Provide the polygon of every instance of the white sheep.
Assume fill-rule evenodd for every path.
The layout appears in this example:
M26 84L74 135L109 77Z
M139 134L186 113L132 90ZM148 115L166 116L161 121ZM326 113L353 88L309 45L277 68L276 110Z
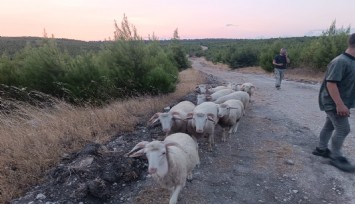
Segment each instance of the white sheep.
M211 86L208 84L200 84L196 86L195 91L198 93L203 94L208 93L208 90Z
M246 109L248 105L250 99L249 94L243 91L236 91L232 93L221 97L217 99L214 103L219 104L223 103L228 100L230 99L234 99L239 100L243 103L244 107L244 109Z
M227 95L234 92L234 90L227 88L228 89L223 89L215 92L210 95L208 94L201 94L197 95L197 105L201 104L203 102L210 101L214 101L220 97L226 95Z
M204 102L206 102L207 98L206 100L207 96L207 94L199 94L195 97L197 98L196 103L198 105Z
M237 84L233 82L229 82L227 85L227 87L234 90L235 91L241 91L241 88L242 84Z
M241 85L241 89L239 90L247 92L249 95L251 99L252 94L254 93L255 87L253 84L248 82L249 83L244 83Z
M222 141L225 142L226 140L226 133L227 129L229 129L228 136L230 138L232 134L236 133L238 128L239 122L239 121L244 113L244 107L243 103L239 100L234 99L230 99L221 104L218 105L218 116L219 120L218 124L223 128Z
M226 86L216 86L218 87L210 88L208 89L208 93L213 93L220 90L224 89L228 89L228 87Z
M182 132L186 132L186 124L187 124L186 120L185 120L188 113L192 112L195 107L195 106L192 102L188 101L182 101L171 108L168 113L163 113L159 112L153 115L148 122L151 125L158 121L159 120L162 126L162 130L166 133L166 136L171 133Z
M214 101L220 97L226 95L227 95L234 92L234 90L230 89L221 89L223 90L216 91L216 92L212 94L207 96L206 99L210 101Z
M179 193L186 183L186 179L192 179L192 172L196 165L199 165L200 161L198 153L197 144L190 136L184 133L176 133L166 137L164 141L154 141L150 142L144 141L137 144L127 155L131 157L138 157L145 154L148 160L148 171L155 181L165 188L172 190L172 193L170 199L169 204L176 204L177 202Z
M207 134L209 143L208 150L212 152L212 148L214 145L214 134L215 126L218 122L217 112L218 112L217 104L216 104L212 102L204 102L199 105L196 106L192 113L187 114L187 133L195 137L200 137Z

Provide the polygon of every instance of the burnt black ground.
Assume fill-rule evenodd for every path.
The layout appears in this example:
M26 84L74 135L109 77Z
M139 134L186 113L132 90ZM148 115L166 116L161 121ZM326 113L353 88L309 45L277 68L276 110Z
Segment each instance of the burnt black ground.
M207 74L210 83L214 85L224 82L251 82L257 87L251 103L247 109L246 114L242 119L237 133L223 143L220 138L221 129L217 127L216 136L216 146L213 152L207 152L207 139L200 138L200 150L201 166L194 171L194 179L186 185L179 197L179 203L190 204L287 203L337 203L348 204L355 203L355 198L353 194L354 184L354 174L344 173L329 165L327 159L316 157L310 153L317 144L319 131L323 124L325 115L318 109L317 100L319 84L310 84L288 81L284 81L281 90L275 90L274 85L274 79L269 76L249 74L242 74L232 71L226 71L205 63L203 59L192 59L193 68ZM143 158L128 158L124 156L135 144L143 140L162 139L162 134L159 127L149 128L145 127L145 117L133 133L118 133L113 140L104 145L90 144L80 152L67 156L59 165L48 173L49 178L46 183L32 188L25 196L11 203L121 203L129 204L136 203L168 203L169 197L169 192L159 187L152 179L147 176L147 161ZM351 156L355 155L353 131L345 142L344 150L350 161L354 162ZM195 102L195 94L191 93L181 100L189 100ZM352 117L351 124L355 124Z

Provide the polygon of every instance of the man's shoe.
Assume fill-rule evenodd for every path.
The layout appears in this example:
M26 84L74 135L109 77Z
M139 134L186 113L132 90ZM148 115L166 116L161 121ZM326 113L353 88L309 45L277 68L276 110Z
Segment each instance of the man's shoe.
M332 158L329 163L332 165L345 172L354 173L355 171L355 166L354 166L350 163L349 162L345 157L341 156L333 158Z
M275 86L277 90L280 90L282 88L279 86Z
M322 150L317 147L316 148L312 153L312 154L317 156L321 156L325 158L330 158L331 152L327 147L325 150Z

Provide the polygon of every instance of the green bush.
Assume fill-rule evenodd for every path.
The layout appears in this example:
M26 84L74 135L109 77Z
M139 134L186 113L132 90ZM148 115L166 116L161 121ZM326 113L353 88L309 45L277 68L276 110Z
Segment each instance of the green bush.
M0 59L0 83L5 84L11 86L17 85L18 83L18 74L19 76L18 69L18 64L10 59L10 57L3 55Z
M338 29L336 27L336 23L334 20L328 30L324 31L322 35L318 38L311 42L309 46L305 49L304 53L301 57L305 64L305 65L321 71L325 71L327 66L332 59L343 52L347 46L347 38L350 32L350 26L346 29L342 28Z
M3 56L0 60L0 83L21 87L25 87L31 90L37 90L77 104L84 103L101 104L112 99L147 94L152 94L167 93L174 90L178 79L178 68L187 68L187 58L183 51L182 47L176 43L174 45L163 48L158 42L154 40L147 42L141 39L125 18L120 29L115 23L116 28L115 37L116 41L105 46L102 50L96 53L85 53L72 57L65 51L60 50L54 40L45 38L42 45L38 47L27 47L18 53L13 61L9 57Z
M65 73L65 68L67 63L70 59L68 55L60 51L57 47L53 40L47 43L44 43L41 47L35 48L28 47L24 49L16 59L19 66L18 76L19 80L18 79L19 86L26 87L35 90L54 95L54 96L59 97L63 96L62 90L58 88L57 84L62 81Z
M250 48L245 48L231 54L230 58L226 60L228 64L232 69L244 67L254 66L259 64L258 59L258 54L257 50Z
M260 64L261 68L265 70L265 71L272 72L274 69L272 62L275 56L280 53L280 49L286 46L283 46L281 41L279 40L278 40L274 42L273 43L269 48L264 48L264 50L260 56Z

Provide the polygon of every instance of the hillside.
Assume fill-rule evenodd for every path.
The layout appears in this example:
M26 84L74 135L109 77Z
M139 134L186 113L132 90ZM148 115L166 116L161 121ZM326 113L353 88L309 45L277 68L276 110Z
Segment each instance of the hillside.
M5 53L11 56L13 56L15 53L24 48L28 45L35 47L40 46L46 38L36 37L0 37L0 56ZM68 51L70 55L77 55L83 52L87 52L91 51L96 52L100 50L102 46L107 42L103 41L88 41L90 42L85 41L66 39L54 39L60 49Z

